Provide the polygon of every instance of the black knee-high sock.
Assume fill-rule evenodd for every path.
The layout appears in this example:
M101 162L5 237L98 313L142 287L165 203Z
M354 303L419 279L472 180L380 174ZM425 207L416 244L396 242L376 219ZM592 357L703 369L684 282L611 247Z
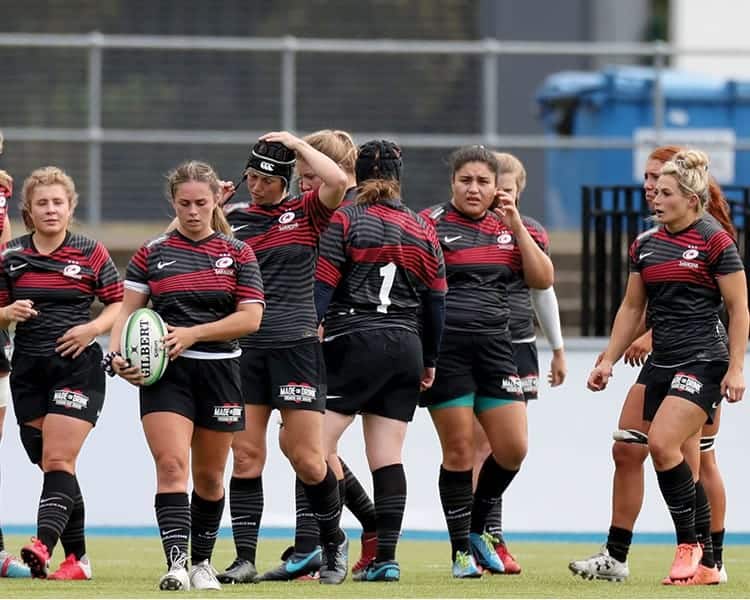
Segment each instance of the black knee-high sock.
M171 569L174 562L185 564L191 527L191 515L189 499L187 493L156 493L155 498L155 509L157 522L168 569Z
M86 554L85 531L85 506L84 501L80 487L76 476L76 494L70 518L60 537L60 541L64 550L66 557L72 554L79 560Z
M376 513L374 504L368 495L361 483L356 477L345 462L339 457L340 462L345 476L345 493L344 504L351 512L360 523L363 531L367 533L376 531Z
M54 548L70 518L76 494L77 483L74 475L63 471L52 471L44 474L44 481L38 509L37 526L37 538L43 542L51 555Z
M491 454L485 461L480 471L474 498L471 519L470 532L480 534L484 532L487 515L498 500L502 495L518 472L518 470L508 470L499 465Z
M697 537L695 526L696 490L691 470L688 464L684 461L671 469L656 472L658 483L674 523L678 544L697 544Z
M4 551L5 550L3 533L2 534L2 530L0 527L0 552Z
M297 477L295 483L296 518L295 539L294 546L296 552L307 554L311 553L320 543L320 532L317 520L305 493L304 485L301 480Z
M376 560L380 562L395 560L396 547L400 535L406 503L407 485L403 464L398 463L382 467L373 472L373 482L376 518L377 544Z
M502 527L502 514L503 498L501 496L487 514L485 525L485 530L496 538L500 544L504 544L504 541Z
M455 560L456 553L460 551L468 554L470 550L469 541L469 532L472 507L472 470L460 471L450 471L441 466L438 483L441 502L451 542L451 552L452 560Z
M225 503L225 497L215 501L206 500L193 491L190 504L191 526L191 561L194 565L211 559L212 554L218 534Z
M232 477L230 481L230 510L232 522L232 531L237 557L255 563L258 535L264 504L262 477L253 478L240 478Z
M611 557L621 562L626 562L632 540L633 532L619 527L611 526L606 544L607 549Z
M319 526L321 543L325 545L332 544L340 544L344 538L343 532L340 528L340 516L341 512L338 494L338 484L335 476L330 466L326 465L326 474L322 481L316 484L303 484L306 495Z
M723 561L723 546L725 531L723 528L722 530L711 533L713 552L715 561L718 567L721 568Z
M345 505L346 495L346 479L337 479L340 507L341 512L343 513L343 509Z
M715 566L715 560L710 529L711 515L710 504L701 481L695 482L695 529L699 543L703 544L703 552L701 562L705 567L712 568Z

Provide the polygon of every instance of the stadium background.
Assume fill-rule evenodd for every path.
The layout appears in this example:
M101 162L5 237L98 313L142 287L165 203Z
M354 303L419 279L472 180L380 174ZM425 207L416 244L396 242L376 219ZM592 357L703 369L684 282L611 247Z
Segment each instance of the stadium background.
M100 118L92 123L88 79L91 56L88 47L32 47L22 41L24 34L110 34L159 36L278 37L468 41L486 38L572 42L637 42L666 36L666 1L567 0L559 3L542 0L369 0L364 2L304 0L273 3L262 0L27 0L22 3L0 0L1 127L6 135L6 153L0 164L19 179L39 164L57 163L75 176L81 196L79 219L89 221L92 195L101 199L101 224L89 223L89 230L124 255L161 227L170 214L162 190L164 172L185 158L201 158L214 164L225 178L237 177L251 141L242 132L262 132L289 124L289 111L279 102L284 53L184 50L102 49ZM496 62L494 91L478 86L485 66L481 56L297 53L292 128L301 134L327 126L352 130L359 141L374 131L407 138L405 188L406 201L417 208L444 200L449 192L445 160L451 149L464 142L490 142L501 136L543 136L532 96L545 75L564 69L592 69L615 62L636 62L633 58L560 55L502 56ZM570 378L561 390L543 389L541 400L530 408L530 451L526 467L507 497L507 526L510 531L565 532L602 531L608 522L611 467L608 438L634 371L621 366L608 393L596 397L584 391L583 382L602 340L568 342ZM138 424L135 391L119 380L111 385L102 420L81 456L80 477L86 490L88 520L91 525L128 526L153 523L153 468ZM440 450L427 416L421 411L407 438L405 456L410 492L405 528L444 529L435 483ZM743 405L727 409L718 450L730 500L726 527L733 532L750 531L750 515L738 510L750 493L742 460L748 417ZM10 525L33 523L40 473L27 466L4 470L0 515ZM291 470L276 449L276 430L270 430L266 525L290 525L293 519ZM543 141L509 147L524 160L531 175L523 211L544 221ZM647 502L638 525L640 530L670 531L670 522L648 468ZM2 464L26 465L11 412L7 416ZM356 427L345 438L343 454L368 482ZM568 252L574 259L563 268L575 271L578 237L552 232L556 259ZM86 133L94 126L94 132L119 131L119 141L97 140ZM99 153L100 177L93 179L89 167L93 147ZM161 131L182 132L185 142L160 139ZM576 291L576 273L557 279ZM216 131L233 133L230 144L215 138ZM488 116L485 93L496 100ZM542 365L549 364L549 355L542 350Z

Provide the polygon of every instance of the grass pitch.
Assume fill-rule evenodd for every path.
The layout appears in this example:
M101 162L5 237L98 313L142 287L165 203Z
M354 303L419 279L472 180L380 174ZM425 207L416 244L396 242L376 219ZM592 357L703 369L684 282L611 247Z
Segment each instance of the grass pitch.
M449 546L447 542L406 541L400 542L398 556L402 569L402 580L398 583L368 583L348 581L339 586L323 586L315 582L267 583L252 585L224 586L221 592L189 592L191 597L224 596L271 598L483 598L487 597L538 598L730 598L750 596L750 546L725 546L725 557L730 583L721 586L681 588L663 586L659 583L670 567L674 547L658 545L635 545L630 556L631 578L625 583L591 582L573 577L567 569L569 560L588 556L598 549L593 545L556 543L511 543L511 549L524 569L520 576L485 576L478 580L455 580L450 577ZM157 583L165 568L159 539L138 537L90 537L87 542L95 579L88 582L70 582L0 579L0 598L133 598L167 597L176 594L157 590ZM276 566L281 552L286 546L285 541L260 539L258 567L260 571ZM219 570L228 565L234 556L231 539L222 537L218 540L213 563ZM16 553L27 538L6 535L6 547ZM354 562L359 552L359 541L353 541L350 550L350 562ZM59 546L53 558L53 569L63 559Z

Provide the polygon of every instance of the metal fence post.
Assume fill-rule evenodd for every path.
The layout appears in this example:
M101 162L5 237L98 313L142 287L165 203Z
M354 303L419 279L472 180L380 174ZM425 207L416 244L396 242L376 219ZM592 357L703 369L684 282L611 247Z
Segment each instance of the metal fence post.
M665 103L663 85L663 72L666 66L666 57L668 50L667 44L661 40L654 43L654 76L653 99L654 130L655 142L655 146L661 146L663 142L664 130Z
M281 129L288 131L295 131L296 127L296 64L297 42L296 38L292 36L286 36L283 40L284 48L282 52L281 69Z
M483 42L485 49L482 59L482 136L486 145L492 147L498 145L495 143L498 130L497 116L499 111L498 100L498 55L496 51L498 44L497 39L486 38Z
M92 32L89 36L90 42L88 60L88 130L87 134L88 156L88 193L87 220L90 225L99 225L102 219L101 194L102 171L101 140L102 136L101 123L102 101L102 51L103 35L98 32Z

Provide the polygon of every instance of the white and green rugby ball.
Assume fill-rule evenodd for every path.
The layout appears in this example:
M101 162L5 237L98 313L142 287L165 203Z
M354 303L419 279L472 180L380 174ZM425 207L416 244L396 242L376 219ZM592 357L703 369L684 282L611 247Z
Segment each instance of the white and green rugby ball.
M121 354L133 366L141 370L144 380L144 386L152 385L162 377L168 365L168 355L161 340L167 333L166 325L158 313L148 308L140 308L129 316L123 328L121 340Z

